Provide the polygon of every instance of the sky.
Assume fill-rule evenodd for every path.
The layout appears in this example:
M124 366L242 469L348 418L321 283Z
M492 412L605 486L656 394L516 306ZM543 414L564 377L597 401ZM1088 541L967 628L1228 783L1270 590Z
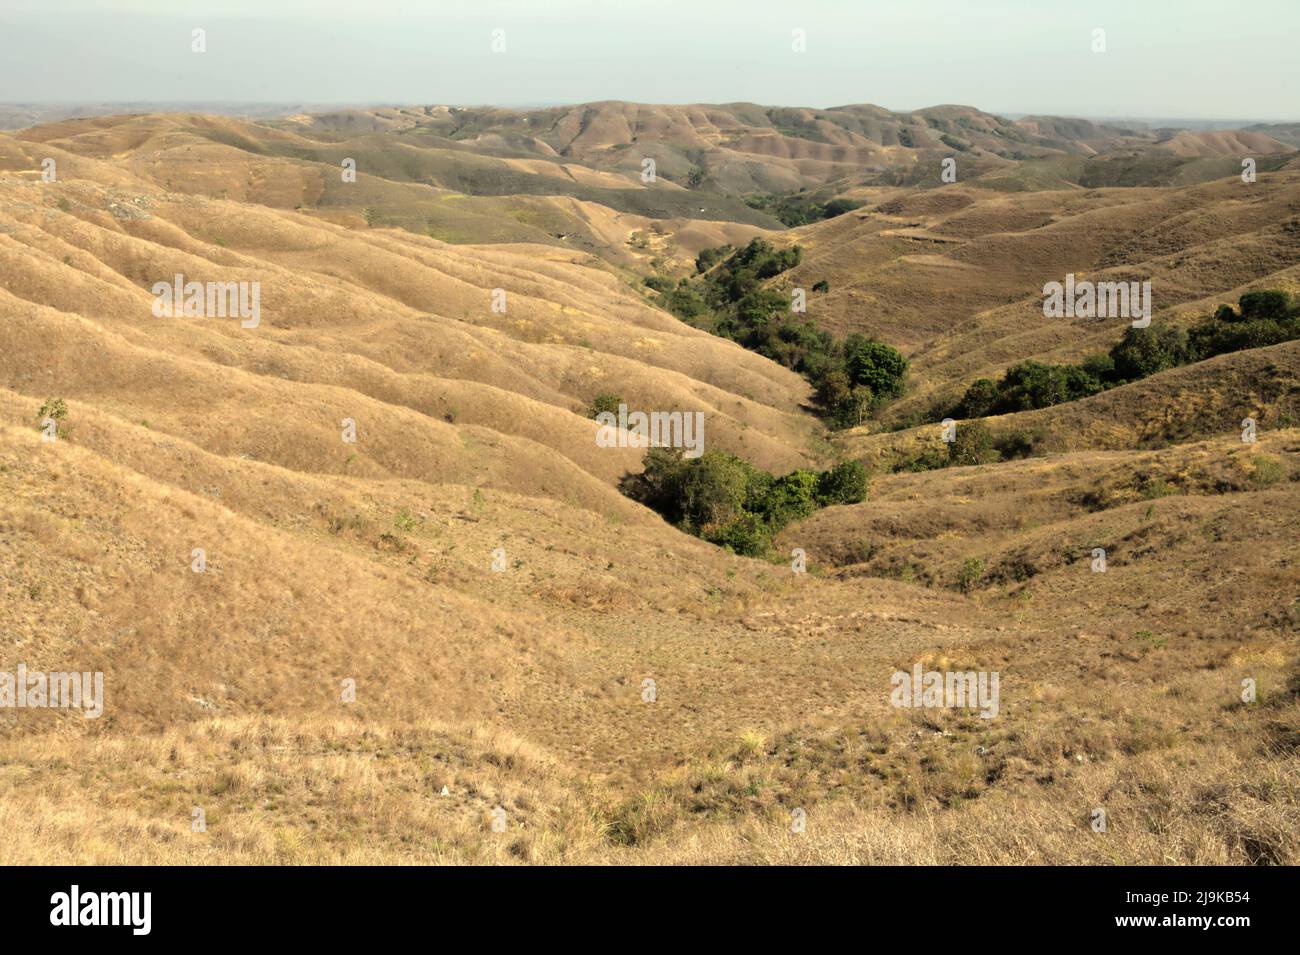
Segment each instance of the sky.
M1126 118L1300 120L1300 0L712 0L0 0L0 103L180 102L535 105L615 99L655 103L735 102L819 107L869 102L899 111L952 102L996 112ZM192 51L194 29L206 30L206 52ZM1096 30L1104 30L1105 52L1094 52ZM505 49L493 52L493 31L500 30ZM806 37L804 52L794 51L796 29Z

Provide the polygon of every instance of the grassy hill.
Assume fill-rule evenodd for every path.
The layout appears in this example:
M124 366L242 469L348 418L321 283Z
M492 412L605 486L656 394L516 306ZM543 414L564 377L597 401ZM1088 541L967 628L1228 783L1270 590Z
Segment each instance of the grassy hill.
M1294 163L1188 184L1057 188L1013 192L978 183L853 186L861 208L790 231L745 205L743 193L829 186L866 162L896 170L947 149L946 134L1013 177L1034 164L1170 143L1160 132L1040 119L1011 122L960 106L896 114L865 105L832 110L596 104L531 112L413 108L307 115L259 123L190 115L72 119L0 138L0 667L104 672L104 716L0 707L0 821L39 835L4 844L4 863L1109 863L1292 864L1299 858L1297 508L1300 485L1300 345L1253 348L1168 370L1080 401L988 419L995 435L1042 434L1037 457L908 473L894 468L942 444L936 424L907 427L911 416L1026 357L1070 361L1114 343L1123 323L1044 320L1040 286L1067 273L1152 279L1158 323L1191 323L1253 288L1298 289L1300 185ZM810 382L785 367L672 317L642 280L692 272L695 252L755 237L804 248L800 264L765 281L770 291L813 286L808 315L837 336L864 331L908 353L907 389L865 426L832 433L816 415ZM641 449L600 447L591 404L612 395L636 409L703 411L707 445L777 475L859 459L873 472L866 502L826 507L783 528L768 556L747 559L680 531L618 490L642 465ZM914 667L1000 672L1000 715L890 705L891 674ZM261 319L153 316L153 285L181 273L189 280L259 282ZM643 184L630 160L643 145L660 150L662 182ZM1231 163L1238 141L1218 138L1188 162ZM57 441L42 440L42 418L59 400ZM1245 415L1260 422L1255 445L1237 434ZM338 178L346 156L358 158L358 182ZM1112 820L1104 836L1088 825L1096 806ZM44 157L57 159L57 181L40 178Z

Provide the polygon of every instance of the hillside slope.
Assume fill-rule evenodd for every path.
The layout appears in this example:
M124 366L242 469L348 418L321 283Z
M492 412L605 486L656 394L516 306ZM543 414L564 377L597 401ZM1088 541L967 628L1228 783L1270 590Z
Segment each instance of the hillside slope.
M563 240L452 244L320 202L329 154L295 155L314 119L263 128L215 117L72 121L0 140L0 668L104 673L103 717L39 708L0 707L0 822L38 835L4 843L0 862L340 863L1081 862L1293 863L1300 858L1296 580L1300 354L1293 343L1222 356L994 427L1042 427L1062 436L1053 456L973 468L890 475L890 460L935 439L932 428L827 434L802 376L654 308L621 253L565 248ZM788 282L833 277L814 314L834 331L869 330L910 350L914 380L899 409L958 388L970 373L1031 354L1071 354L1115 331L1028 323L1034 285L1058 270L1160 269L1162 321L1295 274L1296 172L1267 172L1247 198L1227 185L1006 196L972 188L892 191L876 205L781 237L809 250ZM642 409L703 412L706 444L776 473L860 457L875 470L867 502L827 508L786 528L770 560L742 558L673 527L617 490L641 465L641 449L600 447L589 405L602 394ZM914 666L1001 674L998 714L891 706L891 676ZM156 282L258 282L257 318L154 315ZM488 155L494 121L396 111L316 136L405 135L449 139L449 121ZM615 246L632 213L564 192L547 199ZM574 151L602 151L624 109L576 123L566 111ZM802 128L800 119L736 108L687 118L696 134L737 119ZM762 225L681 218L675 231L734 242ZM856 106L828 120L827 138L896 121ZM1231 431L1245 407L1260 419L1260 443L1246 448ZM555 178L554 156L516 170L522 182ZM574 177L627 176L588 157ZM1112 554L1105 575L1088 571L1090 547ZM821 157L788 156L780 161L814 176ZM373 148L398 168L409 154L379 140ZM1103 838L1088 823L1098 805L1114 820ZM41 181L44 157L57 158L57 181Z

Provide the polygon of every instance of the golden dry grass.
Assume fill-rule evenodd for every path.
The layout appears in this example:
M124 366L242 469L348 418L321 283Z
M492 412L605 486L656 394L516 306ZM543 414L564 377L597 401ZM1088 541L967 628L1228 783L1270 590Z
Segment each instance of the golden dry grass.
M109 695L104 717L0 709L0 817L3 863L1158 863L1295 864L1297 849L1297 454L1293 346L1228 356L995 427L1045 426L1065 437L1054 456L978 468L876 476L867 504L827 509L783 533L777 555L805 547L812 572L734 556L672 529L615 490L640 453L597 449L585 408L597 392L617 392L633 405L706 410L709 443L775 471L826 462L836 450L804 407L810 389L798 375L655 311L612 264L551 244L471 246L291 210L283 193L314 182L301 163L281 180L210 142L209 174L254 185L235 199L169 191L150 162L194 143L188 123L95 121L0 144L0 668L103 670ZM1141 218L1180 202L1237 230L1216 271L1206 243L1190 246L1189 309L1291 268L1237 267L1262 249L1281 258L1295 249L1275 231L1295 184L1280 173L1259 207L1232 211L1217 187L1023 198L895 192L865 218L842 217L807 231L810 260L870 278L882 297L934 293L912 312L918 396L1015 356L1083 346L1015 335L1010 306L1085 233L1094 265L1131 247L1136 263L1172 249L1135 229ZM220 319L153 319L149 286L179 270L196 279L257 279L263 286L263 324L252 333ZM1002 673L1000 716L890 707L890 674L915 665ZM961 361L939 329L943 294L981 289L991 295L957 332L980 356ZM921 428L887 435L863 429L839 438L841 449L876 463L934 438ZM742 233L711 223L661 220L668 251ZM555 199L612 242L629 216ZM51 396L68 403L58 442L41 442L36 411ZM64 160L59 183L42 185L23 171L51 148ZM1243 403L1262 423L1256 447L1233 439ZM1091 547L1108 548L1110 570L1088 573ZM495 287L511 294L506 316L488 307ZM357 445L340 441L343 417L358 421ZM1241 703L1241 680L1257 681L1258 702ZM207 572L190 571L192 548L207 550ZM1106 834L1088 826L1096 807L1108 811ZM975 557L984 570L962 585L962 566ZM806 832L789 831L794 808L807 812ZM342 680L357 680L356 702L341 699Z

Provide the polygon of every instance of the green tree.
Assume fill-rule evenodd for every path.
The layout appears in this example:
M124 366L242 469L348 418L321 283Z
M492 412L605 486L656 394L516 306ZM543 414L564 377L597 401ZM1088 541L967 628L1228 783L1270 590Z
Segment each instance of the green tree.
M704 249L696 257L695 264L697 273L702 274L724 259L734 251L731 245Z
M682 520L691 527L704 530L715 526L727 524L745 512L744 506L748 487L754 476L754 469L741 459L723 452L711 451L692 461L685 470L681 482L681 500Z
M625 476L620 482L620 490L627 496L662 514L666 519L675 524L682 521L684 514L682 503L682 488L685 475L691 464L690 460L684 458L682 450L670 448L651 448L644 457L642 474Z
M901 392L908 365L907 360L895 349L890 346L855 333L846 339L843 347L846 371L852 385L863 385L871 389L872 394L881 398L897 397Z
M1278 290L1266 290L1244 294L1240 297L1239 304L1242 318L1247 320L1258 319L1281 320L1287 318L1290 308L1290 297L1286 292Z
M962 419L981 418L994 413L999 401L1000 395L998 387L990 378L980 378L971 384L956 409L954 416Z
M1160 328L1138 328L1128 327L1121 341L1109 352L1114 365L1114 376L1117 381L1135 381L1183 363L1188 359L1187 336L1182 330L1170 327Z

